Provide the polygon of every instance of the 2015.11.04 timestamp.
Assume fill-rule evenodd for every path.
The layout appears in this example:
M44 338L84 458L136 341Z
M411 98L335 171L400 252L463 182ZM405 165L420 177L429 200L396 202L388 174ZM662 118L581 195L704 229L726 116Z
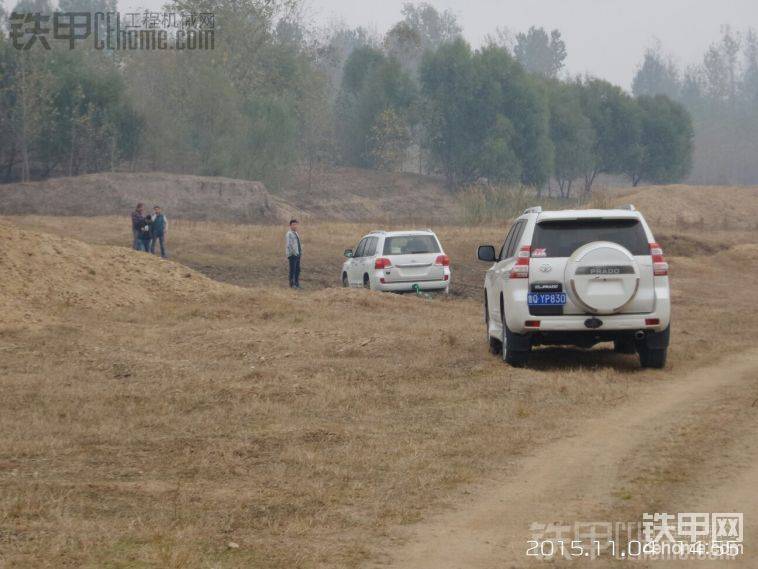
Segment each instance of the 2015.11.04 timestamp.
M601 557L617 557L617 543L613 540L591 540L587 541L577 540L527 540L526 556L549 559L555 557L568 558L589 558L593 559ZM625 558L627 551L622 551L618 553L618 558ZM640 543L640 554L642 548Z

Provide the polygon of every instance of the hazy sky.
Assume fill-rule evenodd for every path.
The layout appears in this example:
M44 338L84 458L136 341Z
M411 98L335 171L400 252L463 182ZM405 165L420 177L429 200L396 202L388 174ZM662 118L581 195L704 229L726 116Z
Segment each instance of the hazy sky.
M758 28L758 0L429 0L439 9L449 9L457 15L463 27L466 38L476 46L498 26L521 32L533 25L560 29L568 48L567 68L573 74L586 72L603 77L628 88L645 48L660 40L665 52L671 54L678 62L687 64L698 62L708 45L718 38L721 26L728 24L739 31L751 27ZM382 33L400 18L400 10L404 0L307 0L306 14L319 26L335 19L343 21L351 26L371 26ZM139 5L157 9L163 2L159 0L120 0L119 5L122 12L129 7Z

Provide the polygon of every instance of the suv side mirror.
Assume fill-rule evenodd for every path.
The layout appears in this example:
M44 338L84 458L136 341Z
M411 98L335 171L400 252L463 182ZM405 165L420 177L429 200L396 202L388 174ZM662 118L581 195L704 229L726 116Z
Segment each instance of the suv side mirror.
M478 247L477 254L478 260L486 262L493 262L497 261L495 250L494 246L490 245L481 245Z
M343 255L348 258L352 258L353 256L353 250L351 249L345 249Z

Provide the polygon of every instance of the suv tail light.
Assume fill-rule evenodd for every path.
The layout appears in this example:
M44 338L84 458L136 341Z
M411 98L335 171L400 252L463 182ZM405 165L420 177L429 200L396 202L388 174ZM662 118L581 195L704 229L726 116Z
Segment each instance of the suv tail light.
M522 246L519 251L516 257L516 262L509 274L509 278L513 279L518 278L528 278L529 274L529 267L531 252L531 246Z
M375 262L375 269L383 269L391 266L391 262L389 259L385 258L377 258Z
M669 266L665 259L661 246L657 243L650 243L649 245L653 263L653 272L654 276L667 276Z
M448 266L450 265L450 260L448 256L446 255L439 255L435 260L435 265Z

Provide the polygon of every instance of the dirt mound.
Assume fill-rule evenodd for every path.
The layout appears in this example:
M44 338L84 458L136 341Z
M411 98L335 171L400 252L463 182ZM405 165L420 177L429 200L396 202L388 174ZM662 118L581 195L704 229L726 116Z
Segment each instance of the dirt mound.
M103 309L148 305L166 295L183 297L189 299L220 291L226 286L211 280L181 265L122 247L93 246L77 241L56 236L26 231L0 224L0 307L4 323L24 321L38 321L59 315L66 308Z
M407 173L397 173L355 168L329 168L309 177L306 172L296 175L291 184L282 190L282 195L287 202L308 213L310 217L326 220L369 221L381 223L399 223L414 222L432 225L457 220L459 216L459 207L453 193L445 189L443 182L435 178Z
M673 185L665 186L642 187L613 200L616 205L632 203L642 212L653 226L682 229L755 229L758 225L758 187L726 187Z
M745 262L758 262L758 244L752 243L744 244L733 246L727 251L727 255L734 260Z
M308 176L306 172L295 174L278 193L272 194L259 182L224 178L183 175L156 172L138 173L99 173L67 178L58 178L37 182L0 185L0 214L77 215L123 215L132 210L137 202L162 205L170 217L200 220L218 220L253 223L270 223L286 221L292 216L323 220L390 222L412 222L432 224L457 220L459 208L455 196L446 190L441 182L434 178L411 174L392 173L354 168L328 168Z
M281 200L270 194L261 182L161 173L100 173L67 178L57 178L38 182L0 185L0 214L79 215L123 215L132 210L137 202L144 202L149 206L160 204L173 217L201 220L225 220L262 223L283 221L296 211Z
M706 241L689 236L680 234L662 234L655 237L661 245L666 255L673 256L691 257L701 255L711 255L727 249L729 245L714 241Z

